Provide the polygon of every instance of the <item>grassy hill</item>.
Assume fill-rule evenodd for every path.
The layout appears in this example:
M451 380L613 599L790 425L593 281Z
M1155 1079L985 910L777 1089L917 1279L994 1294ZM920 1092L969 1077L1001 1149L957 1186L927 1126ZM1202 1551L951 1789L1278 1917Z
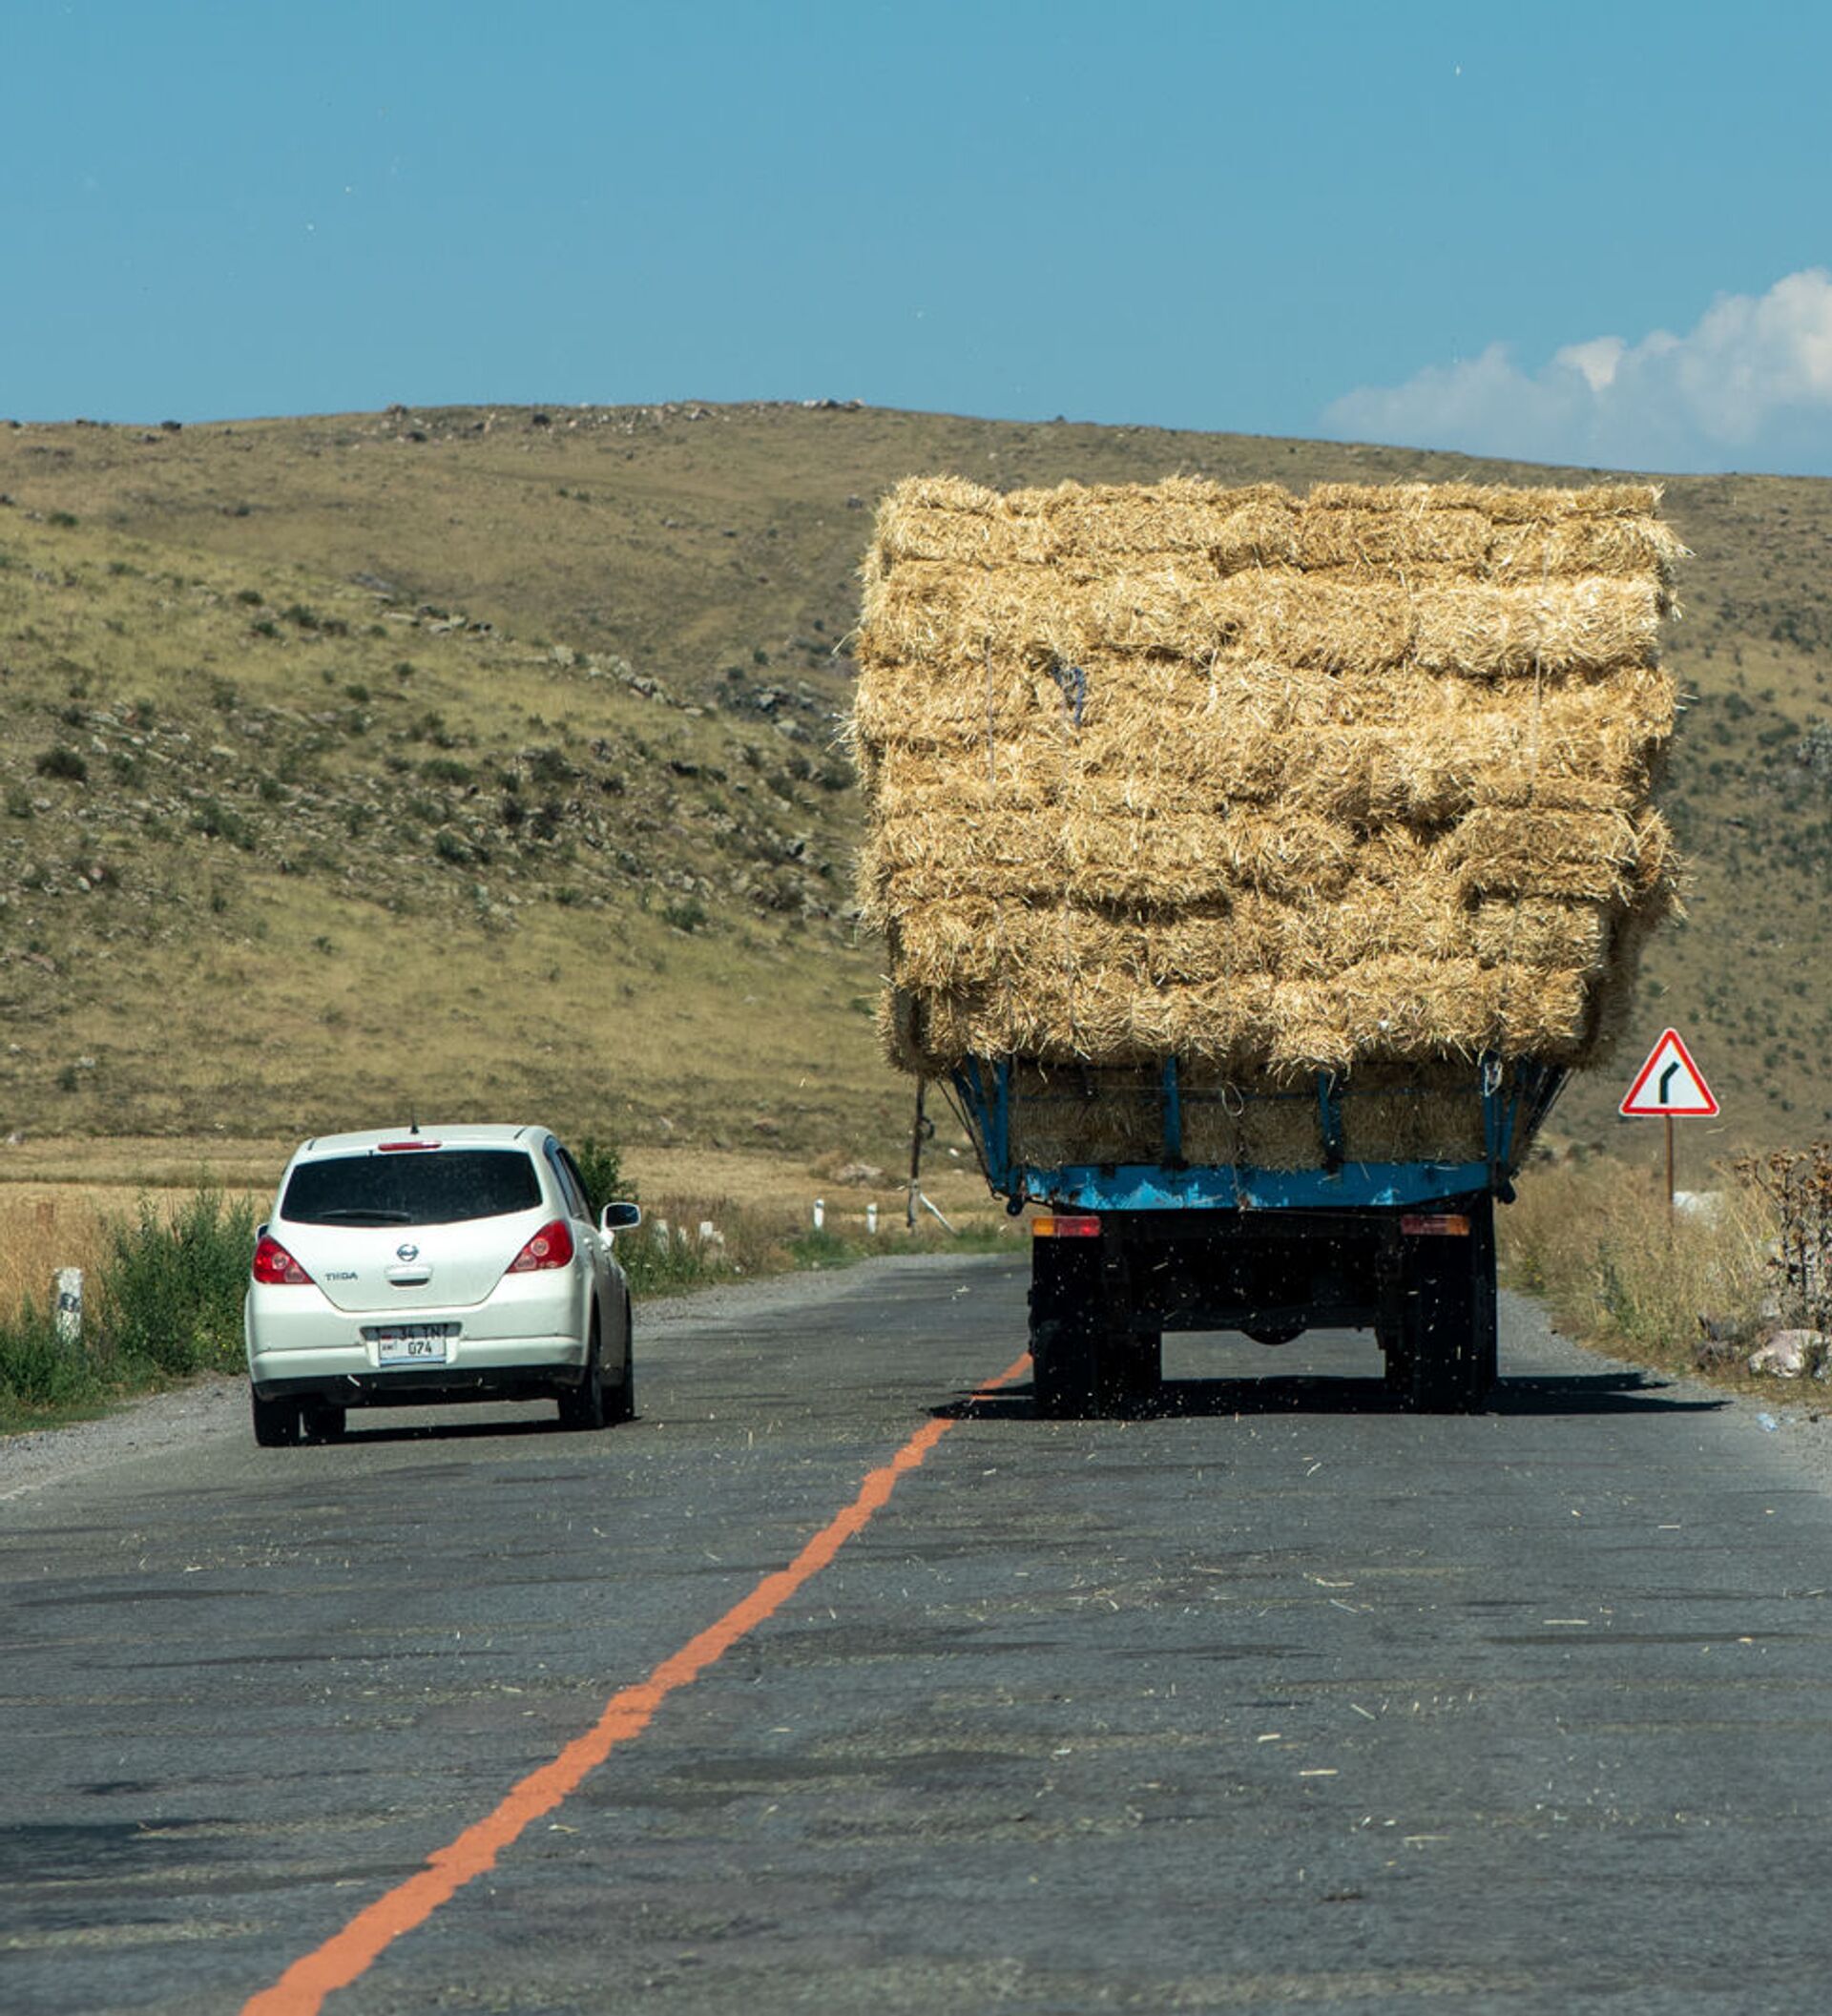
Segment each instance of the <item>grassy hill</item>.
M0 426L0 1133L278 1137L385 1112L536 1112L630 1139L892 1155L907 1091L877 1063L868 1016L877 961L846 919L857 800L833 741L870 505L901 474L948 468L1001 486L1200 473L1227 481L1430 478L1567 482L1595 474L1367 447L815 406L679 405L646 408L424 410L186 427ZM1832 865L1832 483L1738 476L1671 480L1665 509L1693 550L1667 656L1691 696L1665 798L1694 866L1690 919L1650 953L1636 1039L1676 1021L1726 1104L1725 1131L1695 1144L1801 1138L1832 1122L1827 877ZM1651 1150L1656 1133L1612 1120L1627 1057L1560 1108L1567 1133Z

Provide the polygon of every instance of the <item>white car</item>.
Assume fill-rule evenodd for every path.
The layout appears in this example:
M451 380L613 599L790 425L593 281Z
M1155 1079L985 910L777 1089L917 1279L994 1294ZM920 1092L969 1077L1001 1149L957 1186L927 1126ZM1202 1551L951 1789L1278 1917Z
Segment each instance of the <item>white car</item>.
M614 1233L641 1222L635 1203L609 1202L594 1224L577 1165L550 1131L536 1126L407 1127L307 1140L287 1164L271 1219L260 1228L243 1316L255 1439L264 1446L341 1435L348 1406L557 1398L562 1424L587 1429L635 1416L630 1290L614 1252Z

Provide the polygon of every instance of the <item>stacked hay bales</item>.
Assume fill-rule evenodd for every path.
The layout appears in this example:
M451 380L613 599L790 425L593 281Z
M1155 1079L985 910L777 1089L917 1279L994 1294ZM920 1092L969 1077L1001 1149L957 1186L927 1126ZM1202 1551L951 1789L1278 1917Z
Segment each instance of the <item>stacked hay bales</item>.
M970 1056L1022 1058L1072 1120L1070 1159L1129 1159L1139 1147L1137 1073L1174 1054L1196 1095L1191 1159L1305 1161L1316 1136L1296 1101L1280 1146L1278 1101L1245 1100L1329 1070L1364 1096L1351 1153L1387 1154L1450 1124L1420 1100L1466 1085L1479 1054L1578 1065L1596 1057L1625 1008L1639 940L1674 899L1674 850L1650 799L1675 714L1675 689L1655 658L1679 542L1656 519L1654 490L1322 486L1303 500L1273 487L1230 489L1197 480L1001 494L947 478L906 481L884 502L868 559L852 736L869 806L860 899L888 946L887 1047L905 1069L938 1076Z

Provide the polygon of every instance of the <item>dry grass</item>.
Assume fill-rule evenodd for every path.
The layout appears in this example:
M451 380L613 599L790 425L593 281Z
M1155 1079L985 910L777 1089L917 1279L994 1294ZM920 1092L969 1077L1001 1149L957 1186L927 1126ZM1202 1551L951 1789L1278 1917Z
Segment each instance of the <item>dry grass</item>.
M17 1314L29 1302L43 1310L53 1300L53 1277L58 1269L74 1266L93 1274L104 1249L106 1218L120 1214L128 1201L117 1192L76 1185L31 1185L0 1188L0 1320Z
M141 1198L150 1201L156 1217L169 1220L198 1195L197 1182L161 1188L136 1178L129 1182L0 1183L0 1321L17 1315L29 1302L43 1310L52 1301L53 1275L63 1267L79 1267L93 1280L108 1250L110 1229L135 1220ZM232 1185L222 1193L226 1203L248 1199L260 1211L270 1200L272 1192Z
M1536 1162L1521 1174L1517 1203L1497 1216L1503 1278L1510 1285L1542 1298L1567 1334L1673 1371L1692 1371L1701 1315L1718 1318L1753 1345L1768 1280L1766 1251L1774 1231L1771 1214L1752 1190L1726 1176L1720 1186L1721 1207L1712 1215L1679 1214L1670 1236L1664 1190L1650 1172L1600 1157L1578 1163Z

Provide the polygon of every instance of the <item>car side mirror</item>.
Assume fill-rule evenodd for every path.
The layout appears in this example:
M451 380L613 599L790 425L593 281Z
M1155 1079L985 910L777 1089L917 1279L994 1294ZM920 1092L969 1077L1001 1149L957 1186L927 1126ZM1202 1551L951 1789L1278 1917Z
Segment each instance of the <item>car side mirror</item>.
M636 1202L618 1201L605 1204L600 1215L601 1230L608 1235L620 1230L636 1228L642 1222L640 1206Z

